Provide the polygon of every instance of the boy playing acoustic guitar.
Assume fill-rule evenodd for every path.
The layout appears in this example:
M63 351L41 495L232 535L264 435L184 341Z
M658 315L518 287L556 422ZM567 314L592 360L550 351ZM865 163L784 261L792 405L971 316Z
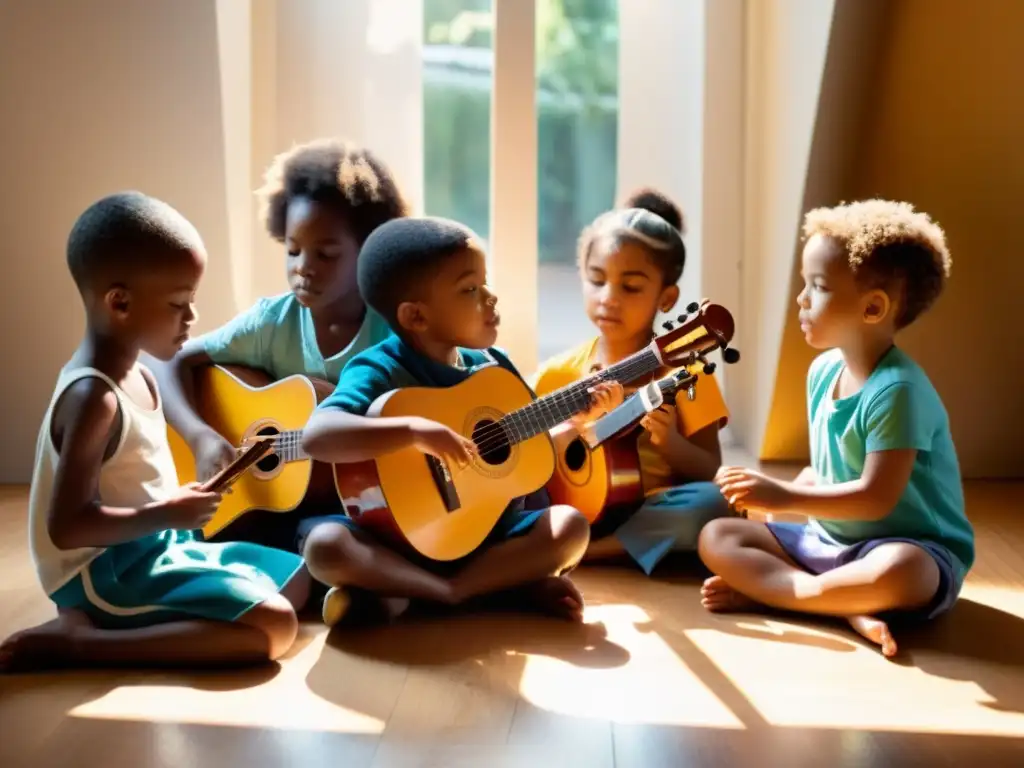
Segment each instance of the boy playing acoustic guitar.
M670 200L656 191L644 188L625 200L625 207L601 215L581 233L578 258L587 315L600 332L597 337L544 363L532 377L537 395L542 396L629 357L650 343L657 312L670 312L679 299L678 281L684 268L686 250L681 236L682 214ZM674 550L695 551L699 531L710 520L730 513L712 481L721 463L719 432L729 415L713 375L698 374L695 400L680 395L675 406L665 405L645 417L638 447L645 500L615 531L592 540L585 559L611 559L627 554L649 575L665 555Z
M61 373L40 429L30 499L29 524L32 555L42 587L58 609L57 619L13 636L0 647L0 671L62 666L153 666L255 663L280 657L292 644L299 629L295 611L307 601L310 580L298 555L247 543L197 542L194 532L211 518L221 497L194 484L179 489L157 385L139 359L140 351L166 361L179 350L196 318L192 301L207 260L203 244L193 226L167 204L136 192L111 195L88 207L71 230L66 259L86 310L87 330L83 341Z
M807 524L732 519L713 521L700 536L700 556L714 575L702 589L702 604L711 611L741 610L763 606L846 618L854 630L879 646L887 658L898 650L888 624L896 619L921 622L951 609L974 559L974 531L966 515L960 471L946 410L925 372L895 344L895 336L929 308L942 291L951 264L944 233L928 216L905 203L871 200L808 212L803 228L807 239L802 258L803 288L797 299L801 328L809 345L823 351L810 366L807 383L811 463L794 482L781 482L751 469L723 466L716 480L725 498L738 509L761 513L792 512L811 518Z
M449 387L466 380L477 368L497 364L519 377L514 365L494 345L498 331L497 297L487 286L485 255L472 232L460 224L442 219L400 219L379 227L367 240L359 256L359 285L366 302L389 321L397 334L355 357L344 369L334 394L323 402L304 430L304 449L315 458L328 463L359 463L411 446L456 465L464 465L476 449L473 443L442 424L421 418L366 417L369 407L381 395L404 386ZM359 587L386 595L453 605L496 592L515 590L542 610L578 621L582 614L583 598L565 574L581 559L589 540L588 521L573 508L561 506L535 510L525 509L524 499L512 499L485 543L475 553L454 562L435 562L362 528L354 519L339 514L332 525L320 525L308 532L303 549L314 577L335 587L324 603L324 619L331 625L341 618L347 603L343 587ZM595 408L606 408L610 403L609 385L595 391Z

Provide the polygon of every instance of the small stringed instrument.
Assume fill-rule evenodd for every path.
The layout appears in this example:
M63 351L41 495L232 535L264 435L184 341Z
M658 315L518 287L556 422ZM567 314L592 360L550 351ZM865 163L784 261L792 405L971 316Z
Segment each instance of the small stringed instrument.
M643 503L644 493L637 441L643 430L636 426L644 416L665 404L673 404L677 390L686 388L692 398L697 377L684 368L646 385L626 398L622 404L596 421L581 433L568 423L553 433L556 464L554 472L546 487L552 504L569 504L586 517L596 531L612 520L618 520Z
M479 455L462 470L412 447L396 451L359 465L336 465L336 484L345 510L362 525L402 539L420 554L438 561L456 560L474 551L485 540L512 499L530 494L547 484L555 468L555 454L549 430L590 407L590 388L602 381L632 382L662 369L692 364L713 348L726 347L734 332L733 317L724 307L706 302L692 307L697 316L653 339L649 346L617 364L537 399L517 376L496 365L476 371L460 384L447 388L413 387L391 391L376 400L367 415L382 417L417 416L432 419L475 441Z
M296 375L274 382L263 372L243 367L205 366L195 371L195 387L198 413L207 423L240 451L263 438L272 438L271 448L238 478L212 518L202 531L207 540L250 511L258 509L281 513L291 512L305 501L322 502L327 510L338 509L338 498L331 465L314 462L301 448L302 431L319 402L335 389L327 382ZM186 442L169 426L168 436L180 484L196 481L195 460Z

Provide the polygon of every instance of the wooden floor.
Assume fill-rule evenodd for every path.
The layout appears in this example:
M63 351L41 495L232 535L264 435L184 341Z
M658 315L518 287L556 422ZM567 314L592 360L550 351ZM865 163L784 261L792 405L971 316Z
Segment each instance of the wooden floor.
M485 615L414 621L386 629L327 631L311 623L293 655L273 670L219 674L87 673L0 677L0 766L215 766L574 766L851 766L962 765L979 758L984 766L1024 765L1024 524L1020 485L969 484L969 511L978 531L978 561L956 610L927 633L897 637L905 651L900 663L888 662L837 624L760 617L708 615L697 602L698 569L685 562L674 576L651 580L627 568L581 569L578 578L589 602L582 628L523 616ZM0 489L0 636L54 615L34 580L25 542L25 489Z

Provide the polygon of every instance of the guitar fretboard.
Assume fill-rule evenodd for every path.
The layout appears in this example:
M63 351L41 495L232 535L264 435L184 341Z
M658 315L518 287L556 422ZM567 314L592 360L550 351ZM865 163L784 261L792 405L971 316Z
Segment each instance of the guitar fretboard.
M511 444L522 442L551 429L589 408L591 396L588 390L598 382L607 381L617 381L624 384L657 370L661 366L661 362L653 347L647 348L593 375L548 394L523 407L504 416L499 422Z

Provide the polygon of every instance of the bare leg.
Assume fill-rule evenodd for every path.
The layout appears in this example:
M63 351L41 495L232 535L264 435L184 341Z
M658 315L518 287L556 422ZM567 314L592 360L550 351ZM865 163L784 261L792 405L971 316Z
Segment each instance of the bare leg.
M873 616L888 611L924 607L934 596L941 582L938 566L924 550L911 544L895 543L879 546L861 559L819 575L809 573L797 567L784 553L765 525L748 520L723 519L711 522L701 535L699 549L702 560L718 576L706 581L701 600L711 610L734 608L746 600L781 609L848 618L855 630L880 645L886 655L893 655L897 649L887 626Z
M473 559L452 581L458 602L514 588L522 588L541 609L574 620L582 619L583 597L568 578L562 575L576 566L583 557L589 541L589 522L573 508L559 505L551 507L542 514L528 533L491 546Z
M283 595L275 595L253 608L234 623L202 620L178 621L131 629L104 629L96 627L81 611L61 611L56 619L13 635L0 646L0 671L11 672L74 667L217 667L258 664L279 658L293 643L298 631L298 622L291 604Z
M336 587L358 587L382 596L421 599L449 605L455 602L452 586L450 582L417 566L401 555L365 536L354 533L342 524L328 522L316 526L308 535L303 551L311 575L322 583Z

